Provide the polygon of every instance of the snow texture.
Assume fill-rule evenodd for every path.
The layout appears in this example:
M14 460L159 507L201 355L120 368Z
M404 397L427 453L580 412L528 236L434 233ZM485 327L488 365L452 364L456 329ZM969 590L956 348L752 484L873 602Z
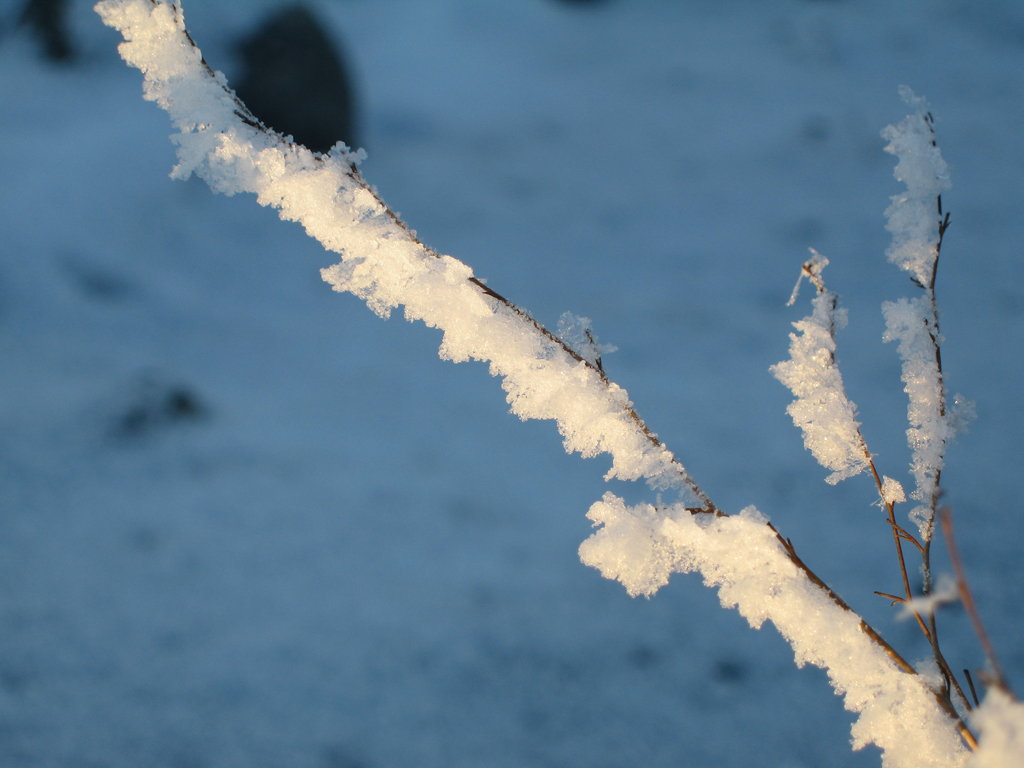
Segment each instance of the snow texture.
M869 466L869 457L856 420L856 407L847 397L835 355L836 347L835 332L845 326L847 318L845 310L838 307L838 296L822 288L812 302L813 314L793 324L799 333L790 334L790 360L781 362L771 368L773 375L793 392L797 399L787 407L787 411L804 436L805 446L820 464L833 472L826 479L831 485L858 474ZM828 260L810 261L817 281ZM799 282L790 301L796 297Z
M1021 768L1024 764L1024 704L1008 695L997 687L992 686L981 705L972 712L969 723L979 731L979 749L968 758L964 768Z
M903 362L902 377L909 398L907 439L913 453L910 471L917 484L910 497L922 503L911 512L911 517L926 540L931 538L938 476L944 464L944 454L955 433L946 415L944 390L936 356L937 347L940 341L934 328L933 304L928 294L915 298L883 303L883 314L887 323L883 341L899 341L898 352Z
M888 143L886 150L900 158L893 175L907 186L906 194L895 197L886 212L887 228L894 237L887 254L893 263L909 272L925 293L922 297L883 303L886 326L883 341L900 341L898 351L903 363L902 377L909 399L907 440L913 452L911 472L917 482L911 498L923 503L910 512L910 519L917 524L923 540L931 540L939 477L944 463L945 452L956 431L946 410L946 399L938 351L942 342L938 327L938 312L933 289L940 244L941 194L951 186L948 169L935 142L932 117L925 99L915 96L909 88L900 87L902 98L916 111L897 126L889 126L881 133Z
M432 253L395 219L355 172L356 155L340 144L324 157L246 122L222 74L207 71L198 48L185 39L182 9L164 2L119 2L113 0L96 5L105 23L120 30L127 41L118 46L124 60L145 73L144 97L166 109L179 132L174 138L179 162L171 176L182 180L195 173L221 193L254 192L260 205L278 207L282 219L300 222L327 249L342 254L343 262L321 272L335 290L352 292L383 318L403 304L405 317L444 331L440 357L457 362L476 360L489 362L492 375L500 376L512 411L522 419L552 419L556 421L567 451L590 457L609 452L613 462L606 479L647 480L653 488L685 490L687 475L668 450L648 437L629 411L632 405L624 389L604 382L596 369L574 359L558 343L542 334L525 316L487 296L471 283L472 269L452 257Z
M631 594L650 594L666 583L671 572L700 572L707 586L718 588L722 607L736 608L755 630L770 620L793 648L797 666L811 664L826 669L837 694L843 695L846 708L861 715L852 728L854 750L873 743L883 750L883 766L961 766L966 754L948 717L942 713L921 677L900 671L889 656L862 631L860 617L835 603L792 562L762 514L751 506L736 516L693 515L680 505L658 510L647 504L630 507L610 493L587 514L601 529L580 547L582 561L599 569L605 577L619 579Z
M906 500L905 492L900 482L887 476L883 476L883 481L881 494L883 502L888 505L905 502Z
M935 142L931 116L926 99L917 96L904 85L899 91L904 100L915 111L896 126L888 126L882 132L882 137L889 142L885 149L900 158L893 175L907 186L906 193L892 197L892 203L886 211L887 227L893 235L893 242L886 254L894 264L907 271L923 286L929 285L933 275L939 239L937 228L938 212L937 200L942 192L951 188L948 169Z

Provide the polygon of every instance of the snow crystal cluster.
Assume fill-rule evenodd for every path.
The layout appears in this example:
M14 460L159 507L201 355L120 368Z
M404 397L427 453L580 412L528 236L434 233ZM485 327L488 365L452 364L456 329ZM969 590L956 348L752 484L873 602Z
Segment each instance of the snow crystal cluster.
M951 187L948 169L935 142L931 116L926 99L916 96L907 86L901 86L900 95L914 111L896 126L888 126L881 134L889 143L884 149L900 158L893 175L907 186L907 193L892 197L892 203L886 211L888 221L887 228L893 235L893 243L887 251L888 258L902 269L906 270L923 286L930 285L937 256L938 234L934 221L938 212L937 201L942 192Z
M669 451L653 438L633 412L626 392L606 379L595 363L608 348L597 345L585 318L564 317L561 340L541 330L526 314L482 289L468 265L428 249L387 209L355 169L360 156L339 144L327 155L315 154L262 127L227 87L223 74L211 72L185 30L180 6L156 0L106 0L95 7L107 24L123 32L122 57L145 74L144 96L167 110L177 131L177 179L196 172L218 192L254 192L260 204L278 208L283 219L301 222L306 231L343 259L322 275L336 290L353 292L383 317L402 305L406 317L443 330L440 356L454 361L481 360L500 378L513 412L523 418L555 419L567 449L590 457L606 451L613 458L608 478L645 479L654 487L685 490L691 482ZM864 628L862 621L800 567L762 515L751 507L736 516L691 512L680 502L667 507L629 506L609 493L588 514L599 529L579 549L583 561L624 584L631 595L651 595L675 572L699 571L707 584L718 588L723 605L737 608L755 628L770 620L792 644L798 665L809 663L824 667L850 710L860 713L852 732L856 748L872 743L882 748L884 766L961 766L966 756L954 726L920 676L905 673ZM846 398L835 362L834 330L844 321L832 295L822 291L815 301L814 315L797 324L790 361L774 369L799 398L791 410L815 455L833 472L832 481L863 471L866 459L852 404ZM892 136L892 147L909 146L906 177L935 187L936 154L917 141L926 129L919 115ZM917 198L895 203L899 247L894 258L918 271ZM981 711L983 736L998 744L1020 744L1005 724L1022 720L1010 704L995 704ZM892 326L897 336L918 325L913 319ZM891 484L884 493L895 502L903 493ZM921 416L920 429L933 429L931 421ZM1005 764L974 761L979 767Z
M975 709L970 719L971 724L980 732L979 749L966 761L965 768L1020 768L1024 763L1024 704L996 687L992 687L980 707Z
M214 190L228 194L254 192L260 204L279 208L281 218L302 223L308 234L342 256L342 263L323 271L323 278L337 290L352 292L382 317L401 305L408 320L420 320L444 331L440 356L457 362L473 359L489 362L492 374L500 376L513 412L522 418L555 419L567 450L590 457L609 452L613 464L606 477L627 480L646 479L656 489L684 488L686 473L668 450L648 436L630 412L632 406L624 389L603 381L599 372L569 355L557 340L541 334L519 313L484 293L472 281L473 271L460 261L428 250L387 209L354 169L361 156L339 143L328 156L318 155L260 126L228 88L224 75L208 70L198 49L185 35L181 8L166 2L106 0L96 6L105 23L120 30L126 40L118 47L125 61L145 72L144 96L167 110L178 133L171 138L178 146L174 179L199 174Z
M904 490L901 484L896 480L887 476L883 476L881 495L883 503L889 505L905 502L906 498Z
M873 742L884 751L884 766L960 766L967 755L949 718L937 707L934 696L920 676L902 673L891 658L861 629L861 621L855 613L837 604L788 557L763 515L751 506L736 516L693 515L679 504L660 510L646 504L630 507L609 492L587 514L601 529L579 549L583 562L599 569L605 577L621 580L631 595L649 595L667 582L671 572L700 572L707 586L717 587L723 607L736 608L755 629L770 621L794 648L796 665L812 664L826 669L837 694L843 695L846 708L861 715L851 731L855 750Z
M858 474L868 467L869 457L855 417L856 407L847 397L835 356L836 345L835 333L846 324L846 312L837 306L838 296L824 289L820 274L829 261L814 252L814 258L804 266L821 287L813 303L813 314L793 324L799 333L790 334L790 359L779 363L771 368L773 375L792 391L797 399L786 409L796 426L802 430L806 446L820 464L833 472L826 479L831 485Z
M918 524L922 537L927 540L931 538L933 523L934 500L938 492L937 479L943 465L946 447L955 435L946 414L944 389L936 355L938 340L932 321L933 304L928 295L912 299L901 298L898 302L884 302L883 309L886 325L883 341L899 341L898 353L903 362L902 377L909 398L908 417L910 427L907 431L908 442L912 449L911 473L917 483L911 497L923 504L911 511L911 519Z
M558 335L565 343L585 360L593 365L598 365L602 356L618 351L614 345L597 343L597 338L592 331L592 324L589 318L576 316L569 312L565 312L560 318L558 324Z
M885 149L899 158L893 175L908 187L904 195L894 196L886 214L893 241L887 253L893 263L908 271L925 293L916 298L883 303L883 313L887 324L883 341L899 341L898 353L902 361L902 377L909 400L907 439L912 451L911 473L917 486L910 496L922 503L909 514L925 541L931 539L938 492L938 478L944 464L945 451L955 435L957 426L969 420L973 405L966 403L960 413L948 410L939 354L942 341L938 326L938 312L934 292L934 281L943 229L941 193L951 187L948 170L934 139L933 122L927 102L903 86L900 94L914 111L897 126L888 126L881 135L890 142Z

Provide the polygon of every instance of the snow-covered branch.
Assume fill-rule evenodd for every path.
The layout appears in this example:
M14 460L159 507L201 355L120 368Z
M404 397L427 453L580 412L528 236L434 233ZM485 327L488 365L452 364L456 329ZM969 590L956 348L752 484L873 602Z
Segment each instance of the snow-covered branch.
M836 347L835 335L847 322L846 311L838 306L838 296L825 288L820 274L829 261L812 250L813 258L804 264L801 276L808 275L818 288L818 294L813 301L814 313L793 325L800 334L790 334L790 360L781 362L771 368L772 372L797 398L787 409L795 424L804 434L805 444L820 464L833 472L826 479L831 485L861 473L869 466L870 458L856 419L856 407L847 396L835 355ZM790 302L796 298L799 282Z
M955 435L956 422L969 421L971 406L968 402L960 417L948 411L940 351L942 339L939 329L939 314L935 294L935 283L943 236L949 225L949 213L943 215L941 194L951 187L948 169L935 140L932 116L926 101L904 86L900 90L901 96L914 111L896 126L888 126L881 135L890 142L885 149L899 158L893 175L907 186L906 193L894 197L886 212L887 228L893 235L893 242L887 251L890 261L910 273L912 279L924 292L920 297L882 304L887 326L883 341L899 341L898 353L903 363L902 377L909 399L907 440L913 452L911 471L917 487L910 495L922 504L912 511L911 518L919 527L922 540L929 542L932 536L941 473L946 449Z
M572 319L561 339L474 276L467 264L429 249L385 205L358 172L359 153L339 144L326 155L316 154L263 126L228 88L224 76L209 68L186 31L180 6L155 0L106 0L96 6L105 23L123 32L122 57L145 74L144 95L170 113L179 162L171 176L183 179L194 172L222 193L253 192L260 204L276 207L283 219L297 221L328 249L341 254L341 262L322 273L335 290L352 292L382 317L401 306L408 320L419 320L444 332L439 355L454 361L481 360L500 378L513 412L521 418L554 419L568 449L589 457L608 452L612 459L607 479L646 480L653 488L678 492L681 501L662 507L630 506L609 493L588 514L600 529L580 547L583 561L624 583L631 594L652 594L675 572L700 571L708 585L717 587L724 606L737 607L755 628L770 620L792 644L798 665L809 663L824 667L850 710L860 714L853 728L854 746L879 745L885 766L960 766L966 757L954 712L944 709L928 684L801 562L790 544L752 507L734 517L721 513L637 414L625 391L607 378L600 364L601 351L583 319ZM833 471L846 474L860 467L858 458L835 458ZM853 405L844 400L839 407L855 428ZM836 323L834 314L817 323Z
M624 390L606 379L599 369L473 276L472 270L460 261L429 249L387 208L357 171L362 155L339 144L327 155L316 154L262 126L229 89L222 73L211 71L185 30L180 6L141 0L137 2L103 2L96 6L105 23L122 31L126 41L118 48L127 62L145 72L144 97L167 110L175 127L178 162L171 176L182 180L195 172L216 191L231 195L242 191L255 194L259 203L278 208L282 219L297 221L329 250L342 254L341 263L323 271L323 278L337 290L354 293L381 317L401 305L408 320L419 320L444 332L440 356L457 362L473 359L489 362L493 374L500 377L513 411L521 418L555 419L567 449L589 457L608 452L613 460L608 479L647 480L654 488L687 491L703 506L708 500L675 458L639 420Z

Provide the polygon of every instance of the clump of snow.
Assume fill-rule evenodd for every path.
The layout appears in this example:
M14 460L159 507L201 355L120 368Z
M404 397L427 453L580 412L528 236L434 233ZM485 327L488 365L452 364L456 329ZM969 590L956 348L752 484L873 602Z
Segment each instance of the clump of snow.
M579 548L582 561L599 569L605 577L620 580L631 594L653 594L675 572L701 572L706 585L718 588L723 607L737 608L755 630L769 620L792 645L798 667L808 663L826 669L837 694L843 695L846 708L860 715L852 730L854 749L874 743L883 750L883 766L960 766L967 755L948 716L937 706L934 695L920 676L907 674L864 631L859 616L835 602L793 562L762 514L751 506L736 516L693 515L678 504L659 510L648 504L630 507L610 493L587 514L601 528Z
M899 616L904 619L912 617L916 614L923 616L930 616L940 605L956 603L959 599L959 590L956 581L948 574L941 574L936 585L928 594L916 597L909 601L902 603Z
M596 365L603 356L618 351L616 346L608 344L597 344L597 337L592 331L592 323L589 318L576 316L569 312L564 312L560 318L558 324L558 335L565 343L585 360L590 363Z
M888 505L905 502L906 500L905 492L901 483L894 479L887 476L883 476L881 495L883 502Z
M1009 695L994 685L989 691L981 705L974 710L970 717L970 724L976 728L979 733L979 749L968 758L964 768L1021 768L1024 764L1024 704Z
M900 268L908 271L923 287L930 284L938 251L938 196L951 187L948 169L934 140L933 123L926 100L916 95L904 85L899 91L904 100L914 111L896 126L886 126L881 136L889 142L885 149L900 158L893 175L908 186L906 193L892 197L892 203L886 211L887 228L893 235L893 243L887 251L888 258Z
M928 294L915 298L883 303L886 330L882 340L899 342L898 352L903 362L902 376L909 399L907 439L912 451L911 473L916 480L916 488L910 496L923 504L911 511L911 518L918 526L923 537L927 540L932 536L934 502L937 492L937 477L943 466L945 450L955 433L945 413L945 396L936 354L940 340L934 327L933 304Z
M835 332L846 324L846 311L838 306L838 296L826 290L820 280L820 271L828 262L822 259L809 261L803 274L808 275L820 285L818 294L813 301L813 314L793 324L799 333L790 334L790 360L781 362L770 369L774 376L792 391L797 399L786 409L796 426L802 430L806 447L820 464L833 472L826 479L831 485L858 474L869 466L869 457L855 417L856 407L847 397L835 356ZM798 280L794 298L799 287Z
M636 507L627 507L623 500L608 491L601 501L593 504L586 516L601 530L583 542L579 549L580 560L587 565L598 569L605 577L620 581L632 598L641 595L649 597L667 584L676 564L668 545L659 532L665 520L663 514L650 505L643 504Z

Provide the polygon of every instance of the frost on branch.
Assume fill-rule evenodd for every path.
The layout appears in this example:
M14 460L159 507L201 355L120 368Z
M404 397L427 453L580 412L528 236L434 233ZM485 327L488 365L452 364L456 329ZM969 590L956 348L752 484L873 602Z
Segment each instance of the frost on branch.
M926 541L931 538L934 501L938 492L937 477L943 466L946 447L955 435L945 412L945 398L936 356L936 345L940 342L932 325L932 301L925 295L914 299L901 299L897 302L884 302L883 309L886 325L883 341L899 341L898 353L903 362L902 376L909 399L907 438L912 451L911 473L916 480L916 488L910 496L923 504L911 511L911 518L919 527L922 536Z
M917 96L904 85L899 91L904 100L915 111L896 126L887 126L881 136L889 142L885 149L900 158L893 175L908 186L906 193L892 197L892 203L886 211L888 221L887 228L893 235L893 243L887 251L888 258L902 269L906 270L923 286L928 286L931 282L938 253L939 236L936 224L937 200L943 191L951 187L948 169L934 140L933 123L926 100Z
M997 686L992 686L981 706L975 709L970 718L971 725L980 731L979 748L966 762L965 768L1021 768L1024 764L1024 704L1013 698Z
M929 617L933 615L939 606L957 603L960 598L956 580L947 574L941 574L938 579L937 583L928 594L916 597L900 604L899 613L899 619L909 619L917 615Z
M694 515L679 505L658 509L646 503L631 508L609 492L587 514L601 528L579 548L583 562L599 569L605 577L620 580L631 594L650 595L667 582L671 573L700 572L707 586L718 588L722 606L738 610L755 629L770 621L793 647L797 665L811 664L826 669L837 694L843 695L846 708L861 715L851 730L855 750L872 743L884 750L883 766L960 766L966 754L957 735L920 676L900 673L890 656L864 632L858 615L836 603L791 560L761 513L751 506L737 516Z
M145 73L144 96L167 110L177 131L172 139L178 146L175 179L195 173L225 195L251 191L260 204L279 208L282 219L300 222L311 236L342 257L341 263L321 273L336 290L354 293L382 317L401 305L408 320L419 320L444 332L440 355L457 362L473 359L489 362L492 374L500 376L513 412L522 418L555 419L568 451L577 451L587 457L609 452L613 463L606 477L628 480L645 479L656 489L688 489L695 487L675 457L638 421L626 391L605 379L597 369L572 355L553 335L546 335L520 311L481 289L468 265L425 247L385 206L357 172L355 163L362 157L339 144L329 155L315 154L262 127L227 87L224 76L209 69L185 31L181 7L151 0L107 0L96 7L105 23L120 30L126 40L118 47L125 60Z
M790 360L781 362L771 368L773 375L792 391L797 398L786 410L803 433L805 445L821 465L833 472L825 479L832 484L856 475L868 468L869 458L855 417L856 407L847 397L835 356L835 332L846 324L846 311L837 307L838 297L824 288L820 275L828 261L815 252L813 259L805 264L803 274L809 275L819 288L818 294L813 301L813 314L793 324L799 333L790 333Z
M569 312L564 312L560 318L558 324L558 336L587 362L599 367L602 356L618 351L616 346L608 344L598 344L596 335L592 333L592 324L589 318L576 316Z
M605 578L619 580L632 598L641 595L649 597L666 585L677 562L661 532L667 516L647 503L627 508L623 501L610 492L605 494L603 499L592 506L587 515L600 530L580 545L579 552L581 560L584 564L598 569ZM688 518L691 514L683 510Z
M177 178L197 173L219 192L254 192L260 204L278 208L283 219L301 222L309 234L342 257L341 263L322 272L335 289L353 292L383 317L402 305L406 317L443 330L441 356L456 361L485 360L500 378L513 412L522 418L555 419L567 448L589 457L605 451L613 458L608 478L646 479L652 486L703 495L681 466L636 415L626 393L584 356L600 350L574 350L475 278L469 266L428 249L384 205L355 168L359 157L340 144L327 155L314 154L265 128L226 87L224 76L209 69L186 32L179 6L154 0L107 0L96 7L106 23L123 32L122 56L145 74L144 96L167 110L178 133L172 138L178 146ZM667 581L670 572L700 570L708 584L719 588L723 605L736 606L755 628L770 619L795 648L797 664L811 663L828 669L833 684L859 718L852 731L856 748L873 742L883 749L883 765L905 768L961 765L963 751L953 723L918 676L900 669L880 639L784 548L763 517L751 508L735 518L715 513L695 516L681 502L662 510L646 505L628 509L621 500L607 494L590 515L603 527L581 547L581 556L607 576L622 579L633 594L650 594ZM834 305L821 316L816 308L817 326L837 322ZM830 360L834 348L819 340ZM848 419L855 426L852 404L847 403ZM704 511L718 511L704 496ZM811 337L820 337L810 321Z
M887 476L883 476L881 495L881 502L888 505L905 502L906 498L904 490L901 483L894 479Z

